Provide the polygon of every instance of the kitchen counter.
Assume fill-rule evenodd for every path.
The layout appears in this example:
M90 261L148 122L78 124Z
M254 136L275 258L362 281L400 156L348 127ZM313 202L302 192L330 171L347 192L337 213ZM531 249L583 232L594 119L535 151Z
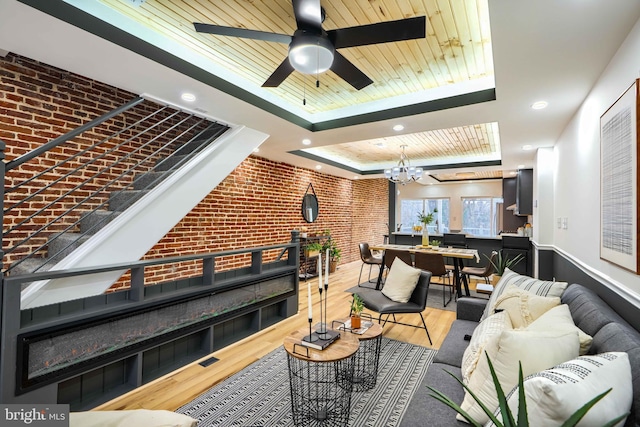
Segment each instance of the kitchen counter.
M501 235L487 236L482 236L466 235L466 239L485 239L502 240L502 236L524 237L525 236L520 236L516 233L502 233ZM415 233L407 232L393 232L392 235L397 236L403 236L420 237L422 236L421 232L413 232ZM429 233L429 238L431 239L435 238L438 239L442 239L443 235L441 234L435 234Z

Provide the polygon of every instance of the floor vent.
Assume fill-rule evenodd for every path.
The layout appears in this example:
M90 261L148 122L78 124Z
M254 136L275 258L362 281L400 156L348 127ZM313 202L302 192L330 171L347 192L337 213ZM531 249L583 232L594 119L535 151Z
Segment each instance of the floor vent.
M214 363L220 360L214 357L210 357L210 358L203 361L199 362L199 366L200 365L204 367L207 367Z

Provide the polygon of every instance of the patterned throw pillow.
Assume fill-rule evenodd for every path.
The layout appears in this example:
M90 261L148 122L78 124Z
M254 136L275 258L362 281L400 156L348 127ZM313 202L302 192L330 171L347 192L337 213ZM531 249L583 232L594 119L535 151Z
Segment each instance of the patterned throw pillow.
M540 296L556 297L560 297L568 285L567 282L542 281L528 276L524 276L505 268L504 274L496 285L492 293L488 303L482 316L481 321L485 319L490 315L494 313L494 308L496 301L502 294L508 286L512 285L528 291Z
M579 343L577 332L555 331L506 330L490 339L485 348L486 355L481 356L474 371L471 376L467 385L472 392L493 412L498 406L498 399L486 356L490 358L503 390L510 390L518 384L519 361L522 365L523 375L527 376L574 358L578 356ZM470 394L466 392L460 407L482 425L490 420ZM457 419L464 422L464 417L458 414Z
M464 352L461 367L463 382L467 385L471 375L475 369L479 359L484 356L484 350L487 343L491 338L499 334L503 331L513 329L508 313L504 311L490 316L478 325L474 331L467 347Z
M521 328L526 327L542 315L552 308L560 305L561 301L559 297L553 297L539 296L517 287L510 285L495 302L494 311L506 311L509 315L513 328Z
M582 356L525 378L524 385L529 425L534 426L560 426L572 414L591 399L611 388L608 394L587 412L579 424L587 426L601 426L611 420L628 412L631 408L633 392L632 388L631 369L627 352L610 352L589 356ZM517 386L506 396L512 413L517 414L519 388ZM498 408L496 415L498 420L503 419ZM624 419L617 426L624 426ZM491 421L486 426L495 426Z

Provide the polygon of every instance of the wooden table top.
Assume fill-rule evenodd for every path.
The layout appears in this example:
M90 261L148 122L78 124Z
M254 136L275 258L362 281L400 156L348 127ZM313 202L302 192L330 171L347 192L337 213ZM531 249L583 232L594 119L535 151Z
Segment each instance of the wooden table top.
M475 249L440 247L426 247L406 245L386 244L381 244L377 245L370 245L370 250L382 250L382 251L390 249L394 250L407 251L411 253L419 252L436 253L442 254L444 256L454 258L471 259L475 258L478 263L479 261L479 255L477 249Z
M346 332L360 340L367 340L376 338L382 334L383 330L382 326L378 323L372 320L373 325L366 330L363 334L358 334L347 331ZM349 318L343 318L341 319L336 319L336 323L339 321L343 323L351 319ZM363 323L366 319L362 319Z
M352 356L359 349L359 341L354 334L348 333L344 331L340 331L341 336L333 343L323 350L317 350L312 348L305 347L300 344L303 337L309 335L309 328L305 327L291 333L284 340L284 347L288 354L299 359L317 362L335 362ZM309 350L309 357L306 357L306 348ZM296 351L294 353L294 344Z

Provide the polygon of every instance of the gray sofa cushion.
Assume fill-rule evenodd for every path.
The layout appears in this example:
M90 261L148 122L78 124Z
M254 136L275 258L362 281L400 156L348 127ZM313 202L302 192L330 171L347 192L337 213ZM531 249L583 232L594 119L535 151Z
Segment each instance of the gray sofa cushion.
M627 324L620 316L593 291L579 284L572 284L566 289L561 298L561 302L568 305L574 322L581 330L590 335L593 336L605 325L612 322Z
M465 349L469 346L469 341L464 339L465 335L471 336L479 323L466 320L457 320L452 323L451 328L444 340L434 359L434 363L442 363L461 368L462 359Z
M469 424L462 422L456 420L456 412L434 398L430 396L430 391L426 385L430 385L439 391L443 393L457 402L462 402L464 395L464 390L457 381L444 371L448 371L461 378L461 369L450 365L435 362L430 365L423 381L413 396L401 421L400 427L421 427L425 426L434 427L469 426Z

